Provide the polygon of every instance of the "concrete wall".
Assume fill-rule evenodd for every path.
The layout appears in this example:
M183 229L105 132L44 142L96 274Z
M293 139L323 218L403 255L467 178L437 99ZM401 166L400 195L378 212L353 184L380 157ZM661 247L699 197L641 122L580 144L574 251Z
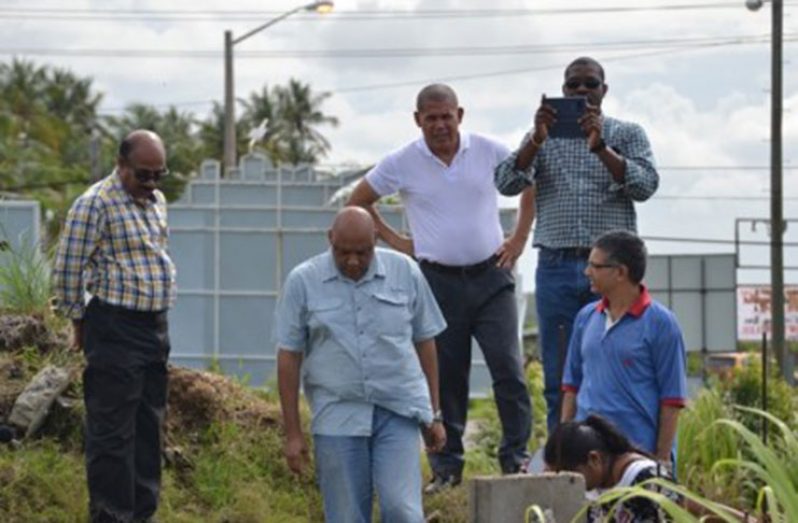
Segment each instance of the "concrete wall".
M553 516L553 521L560 523L571 522L579 511L585 504L585 485L583 476L573 473L562 473L558 474L544 473L545 474L516 475L496 477L476 477L469 481L469 511L471 523L526 523L525 516L530 506L537 505L543 512Z

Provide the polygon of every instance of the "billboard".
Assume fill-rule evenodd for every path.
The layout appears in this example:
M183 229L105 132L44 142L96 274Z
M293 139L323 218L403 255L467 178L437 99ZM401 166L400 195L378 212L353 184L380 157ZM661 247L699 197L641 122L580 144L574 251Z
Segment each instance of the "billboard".
M737 292L737 327L739 340L758 341L762 339L763 332L767 333L769 339L771 335L771 291L770 286L739 286ZM786 286L784 291L785 295L785 339L793 341L798 340L798 286Z

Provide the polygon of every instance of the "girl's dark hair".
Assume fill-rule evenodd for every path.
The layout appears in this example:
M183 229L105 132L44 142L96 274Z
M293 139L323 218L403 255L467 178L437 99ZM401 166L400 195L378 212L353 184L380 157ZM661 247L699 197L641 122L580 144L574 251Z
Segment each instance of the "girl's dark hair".
M630 452L644 453L638 449L612 424L600 416L590 415L583 421L575 421L565 422L558 425L548 439L544 449L544 459L547 465L555 470L574 470L578 466L587 463L590 451L598 451L606 455L615 456Z

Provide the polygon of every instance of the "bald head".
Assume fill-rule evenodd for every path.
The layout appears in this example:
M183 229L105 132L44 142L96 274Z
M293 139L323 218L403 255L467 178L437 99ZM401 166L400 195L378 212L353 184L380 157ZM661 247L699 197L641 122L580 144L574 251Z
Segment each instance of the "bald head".
M345 276L355 281L359 280L367 271L373 257L376 243L376 231L373 219L367 211L360 207L349 206L340 210L337 214L328 235L335 263L341 273Z
M136 130L127 135L120 143L117 160L117 172L124 188L137 201L146 199L155 200L154 192L161 177L166 171L166 152L162 139L155 133L148 130Z
M125 160L129 161L132 154L138 149L153 149L165 156L165 147L162 140L159 135L149 130L140 129L132 132L125 137L120 144L119 149L119 157Z
M446 103L450 104L455 108L459 106L458 98L455 92L450 86L443 84L431 84L426 86L418 93L416 103L416 111L423 111L425 104L431 102Z
M340 210L335 217L331 230L332 236L349 237L365 237L373 240L375 236L375 228L373 219L367 211L361 207L353 206L348 206Z

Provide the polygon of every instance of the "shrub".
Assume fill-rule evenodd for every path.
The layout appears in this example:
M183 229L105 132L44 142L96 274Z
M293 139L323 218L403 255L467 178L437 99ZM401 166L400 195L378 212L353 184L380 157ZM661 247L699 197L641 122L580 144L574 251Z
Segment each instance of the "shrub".
M4 243L0 259L0 306L7 311L22 314L45 316L49 314L51 297L50 264L48 258L41 253L38 245L31 244L23 238L18 248L12 248L9 243Z

